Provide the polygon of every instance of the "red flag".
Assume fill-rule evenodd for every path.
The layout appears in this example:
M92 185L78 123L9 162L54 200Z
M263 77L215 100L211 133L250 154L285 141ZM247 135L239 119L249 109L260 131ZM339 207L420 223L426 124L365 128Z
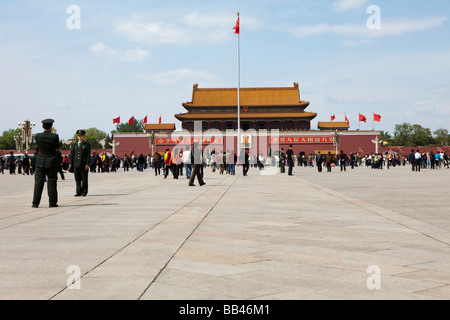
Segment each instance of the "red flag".
M159 124L161 124L161 115L159 118Z
M120 116L118 117L113 119L113 124L117 124L116 123L120 124Z
M128 124L129 122L129 126L130 125L134 123L134 116L132 116L129 120Z
M331 121L334 121L335 119L335 115L332 115L331 117Z
M143 120L143 124L146 124L147 122L147 116L145 116L145 118Z
M239 16L237 19L236 26L232 28L236 31L233 33L238 34L240 33L239 24Z
M374 112L374 121L380 122L381 120L381 115L375 114Z
M359 121L362 122L360 121L366 122L366 120L367 120L365 116L361 114L359 114Z
M347 123L347 125L349 125L349 121L346 115L345 116L345 120Z

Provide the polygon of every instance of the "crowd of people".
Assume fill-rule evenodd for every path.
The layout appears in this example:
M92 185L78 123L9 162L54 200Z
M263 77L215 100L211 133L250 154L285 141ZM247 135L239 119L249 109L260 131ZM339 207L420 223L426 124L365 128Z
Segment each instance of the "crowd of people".
M180 148L170 149L166 147L163 154L156 152L152 155L134 154L126 154L121 158L115 155L104 152L100 154L91 151L90 145L85 139L86 132L82 129L76 130L77 140L71 144L70 156L63 156L59 150L60 143L59 137L53 130L54 119L46 119L42 121L43 132L35 135L37 150L31 158L26 154L17 156L11 151L9 155L0 157L0 171L3 175L6 168L11 174L15 174L16 167L19 174L35 175L32 208L39 208L45 181L47 183L49 202L49 207L58 207L58 195L57 188L58 172L65 181L64 173L68 171L74 174L76 185L75 197L85 197L88 193L88 173L105 172L117 172L120 167L125 171L135 170L142 172L147 169L153 169L157 177L162 173L164 180L171 174L174 180L183 175L184 168L186 177L189 181L189 186L193 186L196 178L200 186L207 184L203 180L205 166L210 166L214 173L217 169L221 175L226 174L235 175L237 165L242 165L243 176L247 176L250 166L254 166L263 171L268 161L273 166L279 167L281 173L285 173L285 167L288 166L288 175L292 177L294 165L316 167L321 173L323 164L329 173L333 166L339 166L341 171L345 171L348 165L353 169L364 162L373 169L381 169L385 166L405 165L405 157L400 157L396 154L371 154L360 158L358 154L347 155L342 151L338 154L333 155L329 152L323 156L320 152L306 156L302 151L297 157L294 153L292 143L285 152L283 146L272 156L266 158L262 152L253 155L247 147L237 155L233 150L205 152L197 142ZM427 153L411 150L408 160L411 165L413 171L420 171L420 168L449 168L449 157L444 153Z
M373 153L361 156L357 153L346 154L342 151L336 155L332 154L311 153L307 154L302 152L297 155L291 154L292 162L291 167L317 167L320 172L324 166L329 172L333 166L343 171L350 168L365 166L374 169L380 169L400 166L411 165L412 170L449 168L450 164L449 156L443 152L418 152L418 150L412 150L410 156L402 156L397 153ZM99 153L91 152L89 168L90 173L116 172L121 169L124 171L135 170L142 172L149 169L154 170L155 175L162 175L165 179L170 173L174 179L184 175L190 179L192 168L190 161L190 150L177 149L171 151L167 148L163 154L156 152L152 155L134 154L125 154L122 158L110 153ZM202 156L203 167L210 167L212 172L217 171L221 174L235 175L237 165L242 164L245 176L250 166L263 170L266 166L279 167L281 172L285 173L285 168L290 165L284 149L272 156L267 157L261 152L257 154L243 153L238 162L238 155L230 150L217 152L213 150L210 155ZM35 155L14 156L12 152L7 156L0 156L0 172L14 174L33 175L34 169ZM61 162L60 175L64 180L64 173L69 170L69 156L59 154Z

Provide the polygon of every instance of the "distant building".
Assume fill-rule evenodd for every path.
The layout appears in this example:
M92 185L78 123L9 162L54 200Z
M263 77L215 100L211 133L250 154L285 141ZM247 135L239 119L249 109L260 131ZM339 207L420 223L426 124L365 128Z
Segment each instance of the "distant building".
M176 129L175 123L160 123L156 124L145 124L144 131L150 133L171 133L175 131Z
M318 129L321 131L348 131L350 126L349 125L348 123L344 121L342 122L337 121L333 121L331 122L318 122Z

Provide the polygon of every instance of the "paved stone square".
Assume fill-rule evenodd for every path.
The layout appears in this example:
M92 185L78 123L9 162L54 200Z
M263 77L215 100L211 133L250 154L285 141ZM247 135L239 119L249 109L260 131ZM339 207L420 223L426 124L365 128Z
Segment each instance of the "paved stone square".
M330 172L317 173L316 168L294 167L294 175L262 173L253 167L245 178L240 167L234 177L205 169L205 186L188 187L187 179L157 178L152 170L90 174L89 193L87 197L74 197L75 183L72 174L67 173L64 181L58 180L59 208L49 208L45 188L40 209L31 208L33 176L0 174L0 299L186 299L191 300L240 299L294 300L303 299L450 299L450 169L411 171L409 167L373 170L364 166L342 172L337 167Z

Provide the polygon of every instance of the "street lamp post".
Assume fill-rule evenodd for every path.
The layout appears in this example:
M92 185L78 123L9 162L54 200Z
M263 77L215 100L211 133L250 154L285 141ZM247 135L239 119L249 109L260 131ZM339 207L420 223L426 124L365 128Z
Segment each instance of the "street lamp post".
M336 155L338 155L338 148L340 145L340 132L339 134L337 130L336 130L334 134L334 140L333 144L334 144L336 152Z
M16 148L19 154L21 153L21 149L23 144L23 138L20 132L18 135L14 137L16 142Z
M23 122L19 122L18 124L22 129L22 139L24 140L25 144L25 149L26 153L28 152L30 145L32 141L32 128L37 124L34 122L30 122L27 117L26 120ZM23 143L23 141L22 140L20 146L21 147Z
M150 143L149 147L151 148L151 153L152 157L154 153L155 141L155 135L154 131L151 131L151 134L148 135L149 139L149 145Z

